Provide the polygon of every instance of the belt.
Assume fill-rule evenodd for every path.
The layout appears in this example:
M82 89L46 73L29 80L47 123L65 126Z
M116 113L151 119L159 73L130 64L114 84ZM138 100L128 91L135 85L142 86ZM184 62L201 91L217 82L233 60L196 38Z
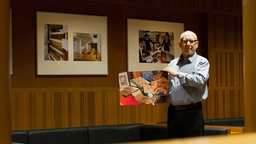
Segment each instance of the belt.
M179 111L189 110L194 109L202 108L202 103L200 102L196 102L198 103L193 103L186 105L172 105L171 103L171 106L174 110Z

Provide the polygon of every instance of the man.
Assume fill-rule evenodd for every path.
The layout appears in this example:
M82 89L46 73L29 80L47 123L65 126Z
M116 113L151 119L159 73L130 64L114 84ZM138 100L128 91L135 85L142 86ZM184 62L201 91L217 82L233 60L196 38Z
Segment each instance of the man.
M170 103L168 110L168 133L170 137L175 138L198 136L203 135L204 127L204 123L202 105L201 101L206 99L208 95L207 83L209 76L209 69L210 65L207 59L201 56L196 53L197 47L198 49L199 42L195 33L191 31L185 31L180 35L179 46L181 49L182 53L180 57L176 58L169 63L167 67L162 70L168 72L169 76Z
M142 63L146 63L148 58L146 57L150 56L150 53L145 50L145 39L143 38L139 38L139 62Z
M152 51L154 49L154 45L152 40L150 38L149 34L145 33L147 34L144 34L145 43L146 51Z

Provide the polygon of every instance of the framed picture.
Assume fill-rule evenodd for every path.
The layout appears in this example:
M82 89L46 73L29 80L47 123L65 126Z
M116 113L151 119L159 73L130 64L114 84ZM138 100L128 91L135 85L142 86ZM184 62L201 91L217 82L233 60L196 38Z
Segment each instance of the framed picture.
M120 88L127 87L125 86L129 85L129 79L127 73L128 72L121 72L123 73L119 73L119 84Z
M89 15L69 14L61 13L43 12L37 12L37 74L40 75L108 75L107 43L107 17L103 16L93 16Z
M128 43L128 71L136 71L157 70L161 70L173 59L181 54L181 51L178 45L179 36L184 30L184 23L179 23L159 21L144 20L134 19L127 19Z

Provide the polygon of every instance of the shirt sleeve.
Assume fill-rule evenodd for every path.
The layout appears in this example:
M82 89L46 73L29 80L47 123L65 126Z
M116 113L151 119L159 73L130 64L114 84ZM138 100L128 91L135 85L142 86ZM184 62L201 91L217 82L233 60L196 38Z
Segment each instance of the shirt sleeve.
M181 84L181 85L186 86L194 87L199 88L201 88L205 86L206 85L209 78L209 69L210 65L207 59L201 59L198 64L195 65L195 69L190 72L192 73L189 73L179 72L179 76L178 77Z

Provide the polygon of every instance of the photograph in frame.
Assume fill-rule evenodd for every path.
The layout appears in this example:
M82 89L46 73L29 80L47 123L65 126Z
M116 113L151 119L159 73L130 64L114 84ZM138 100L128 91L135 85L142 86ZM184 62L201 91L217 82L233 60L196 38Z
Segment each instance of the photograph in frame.
M45 12L37 12L37 74L40 75L108 75L107 44L107 16L96 16L76 14L59 13Z
M184 30L184 23L179 23L159 21L146 20L134 19L127 19L128 44L128 71L135 71L156 70L160 70L164 68L170 61L176 57L178 57L181 52L179 46L178 47L179 36Z

